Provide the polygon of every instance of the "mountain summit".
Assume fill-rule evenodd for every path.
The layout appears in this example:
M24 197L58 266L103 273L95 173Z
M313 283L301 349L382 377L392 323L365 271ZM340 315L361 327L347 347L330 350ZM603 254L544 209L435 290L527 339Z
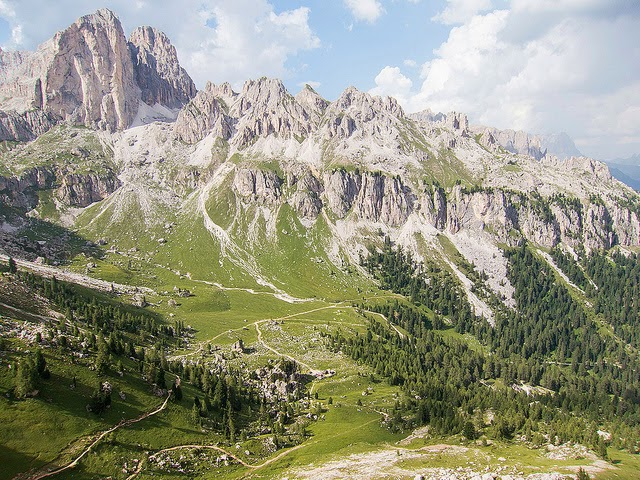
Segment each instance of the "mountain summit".
M179 108L196 94L195 84L179 65L175 49L164 34L148 27L141 27L132 33L130 43L126 39L120 21L114 13L107 9L102 9L93 14L84 16L69 27L41 45L35 52L2 53L2 72L0 76L0 109L6 112L2 119L4 140L30 140L41 134L57 122L63 121L105 130L123 130L132 124L142 101L151 106L158 104L170 109Z

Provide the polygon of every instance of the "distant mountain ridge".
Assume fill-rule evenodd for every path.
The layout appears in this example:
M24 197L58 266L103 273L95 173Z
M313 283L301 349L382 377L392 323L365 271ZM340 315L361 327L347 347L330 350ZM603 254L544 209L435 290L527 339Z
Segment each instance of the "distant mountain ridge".
M640 191L640 154L636 154L626 158L619 158L612 160L607 160L606 162L613 176L630 187L637 191Z

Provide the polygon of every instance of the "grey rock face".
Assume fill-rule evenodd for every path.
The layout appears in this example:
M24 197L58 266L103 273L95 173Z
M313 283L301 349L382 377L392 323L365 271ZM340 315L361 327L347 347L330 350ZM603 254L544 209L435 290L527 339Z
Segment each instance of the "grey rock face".
M281 196L281 188L283 181L275 172L250 169L241 169L236 172L233 183L234 190L247 202L255 201L259 203L268 204L275 204Z
M510 230L516 227L518 220L517 215L509 199L500 191L483 191L472 193L465 193L459 185L453 191L450 199L446 206L447 220L447 227L453 234L463 229L482 231L488 230L501 238L507 238Z
M227 140L232 136L233 120L226 114L224 102L218 96L218 87L208 82L205 89L198 93L180 112L174 126L174 130L178 139L190 144L196 143L212 132L217 136Z
M112 193L121 185L115 173L111 172L102 175L90 174L84 175L74 174L61 170L51 168L39 167L28 170L20 176L0 177L0 202L19 209L27 211L33 209L38 205L39 199L37 192L41 190L53 190L55 198L65 206L72 207L85 207L94 202L102 200Z
M466 134L469 128L469 124L467 116L465 114L456 112L451 112L446 115L445 125L450 129L457 133Z
M480 144L491 150L495 150L499 146L512 153L530 156L538 160L542 159L546 155L547 151L542 145L543 138L538 135L531 135L523 131L505 130L501 130L494 128L476 127L471 129L472 133L481 135L479 139Z
M584 226L582 220L582 208L578 209L572 206L562 206L555 204L551 204L551 211L557 222L561 241L566 244L571 246L575 246L582 241L581 237Z
M41 110L33 110L22 113L18 113L13 111L7 112L0 112L0 141L13 140L23 142L30 141L47 132L56 122L52 116L45 113Z
M321 212L323 205L321 197L323 192L323 188L319 180L310 172L306 171L301 178L295 180L292 184L296 186L296 190L290 200L291 204L301 218L310 219L316 219Z
M33 168L18 176L4 177L0 176L0 202L18 209L26 210L30 210L36 206L38 201L37 190L41 190L51 188L56 178L55 172L48 168Z
M409 189L405 187L400 179L395 177L388 177L369 173L362 176L362 186L354 206L354 210L359 217L366 220L379 221L392 226L398 226L403 224L413 210L414 196Z
M327 173L324 178L326 203L330 210L339 218L344 218L350 210L360 190L362 183L362 176L339 170L331 173Z
M613 223L608 210L604 205L592 203L587 207L584 219L584 237L583 244L587 250L593 249L608 248L612 247L615 243L615 234L612 229Z
M132 64L126 40L119 20L110 10L102 9L91 15L83 16L65 30L56 34L52 39L46 42L34 53L15 55L9 59L5 55L3 63L9 67L0 78L0 108L4 110L15 110L21 113L37 107L55 118L98 128L117 129L126 128L134 118L138 107L139 90L134 81Z
M161 104L170 108L180 108L196 95L197 90L193 81L184 69L180 66L175 48L164 33L150 27L146 26L135 29L130 35L129 44L136 81L141 91L141 99L149 105Z
M85 207L95 202L103 200L117 189L121 184L117 177L113 174L101 176L93 174L85 175L71 174L61 175L61 184L55 191L56 198L64 204L75 207Z

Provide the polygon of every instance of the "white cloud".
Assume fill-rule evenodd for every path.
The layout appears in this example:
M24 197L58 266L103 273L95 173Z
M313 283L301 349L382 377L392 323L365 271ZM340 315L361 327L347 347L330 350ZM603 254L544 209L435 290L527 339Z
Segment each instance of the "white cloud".
M368 92L373 95L385 95L395 97L400 103L405 104L408 102L413 84L412 80L402 74L398 67L385 66L375 78L376 87L373 88Z
M524 130L536 133L554 133L565 131L574 138L581 151L599 158L629 155L640 150L640 51L637 47L637 33L640 29L640 9L613 9L602 0L557 0L546 2L518 0L511 10L498 10L482 15L475 15L460 26L452 28L446 41L435 50L433 58L422 66L421 83L407 93L399 68L391 72L385 67L376 78L376 92L387 94L399 93L399 99L408 112L427 108L445 112L453 110L466 112L473 123ZM533 13L523 14L525 8L534 9L540 17L532 18Z
M356 20L370 22L368 23L373 23L384 13L384 9L379 0L344 0L345 5L349 9Z
M406 59L403 61L403 65L410 68L414 68L418 66L417 62L415 60L411 59Z
M201 88L208 79L215 82L229 81L237 87L246 79L264 75L285 78L289 73L287 62L299 52L319 47L320 41L308 24L309 10L303 7L277 12L268 0L186 0L175 2L170 0L146 1L114 0L88 0L81 2L74 0L60 0L53 2L46 0L0 0L0 15L10 24L13 34L10 44L3 47L33 49L57 31L66 27L81 16L106 6L114 11L120 18L126 34L139 25L152 25L164 31L176 46L181 63Z
M432 20L448 25L453 24L459 24L464 23L480 12L486 12L492 8L492 0L447 0L447 5L445 9L434 16Z

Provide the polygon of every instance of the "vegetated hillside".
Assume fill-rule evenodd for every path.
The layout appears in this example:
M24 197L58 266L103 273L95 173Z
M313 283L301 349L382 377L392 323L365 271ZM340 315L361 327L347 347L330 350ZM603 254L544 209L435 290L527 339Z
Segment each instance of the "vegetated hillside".
M584 254L579 262L557 251L553 255L562 259L563 272L587 287L586 292L559 281L552 268L528 245L506 250L509 277L515 288L516 310L501 307L492 328L485 322L473 321L470 307L446 270L434 265L417 265L409 254L387 243L383 251L372 253L365 261L365 266L389 288L408 297L412 306L403 306L397 302L367 307L384 314L409 334L404 336L379 323L372 323L366 335L350 338L337 335L333 340L334 346L369 364L393 384L401 385L407 395L390 420L392 428L429 424L442 434L462 433L473 438L489 431L483 419L491 412L493 436L510 438L519 434L534 444L571 441L591 445L606 458L606 445L598 430L613 432L613 443L634 453L638 451L637 425L639 384L634 372L637 367L638 304L633 292L637 287L640 266L637 255ZM467 340L444 337L439 332L452 328L459 334L472 334L481 348L473 349ZM484 281L477 276L476 285L480 290Z
M0 377L13 433L2 440L2 453L17 474L49 463L64 467L81 453L94 433L118 427L98 440L94 455L81 457L78 470L62 470L60 476L171 474L234 476L253 471L303 477L311 463L341 476L374 464L363 476L455 475L446 461L421 448L425 442L467 443L450 461L468 465L461 478L489 472L569 473L581 466L607 469L588 449L607 459L607 448L624 459L620 475L633 471L638 440L637 300L640 196L611 177L606 165L581 156L560 160L545 153L540 139L525 133L470 126L464 113L407 115L393 98L377 98L349 87L332 103L307 86L293 97L277 79L249 80L238 93L227 84L209 85L197 94L166 36L149 28L137 29L127 42L115 14L104 10L81 19L54 40L82 63L91 55L110 55L124 73L103 86L90 76L86 88L59 99L51 71L64 71L71 57L46 46L7 62L0 90L9 93L22 81L36 97L15 96L0 119L0 251L19 260L2 278L3 362L13 365ZM46 450L35 438L56 428L62 433ZM387 444L403 439L410 466ZM99 293L63 283L62 277L103 290ZM580 442L555 458L556 444ZM527 450L521 463L502 459ZM469 451L480 464L466 464ZM92 109L103 101L115 108ZM51 423L64 410L66 420Z

